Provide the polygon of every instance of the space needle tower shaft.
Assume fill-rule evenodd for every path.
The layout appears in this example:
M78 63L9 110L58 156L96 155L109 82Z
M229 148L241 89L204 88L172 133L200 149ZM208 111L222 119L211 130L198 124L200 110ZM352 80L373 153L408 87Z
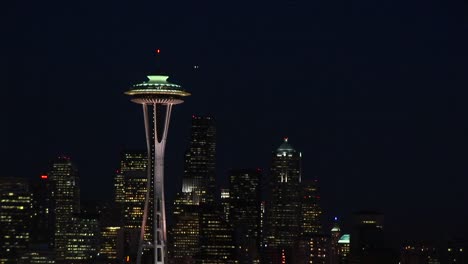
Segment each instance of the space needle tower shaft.
M174 105L179 104L183 102L183 98L191 94L184 91L181 86L168 82L168 76L160 75L148 75L149 81L135 85L128 91L125 94L132 96L131 101L142 105L143 109L144 122L147 147L147 175L146 190L142 222L139 239L137 255L137 264L141 264L145 250L150 248L154 250L154 264L167 264L167 235L164 186L164 158L166 142L172 109ZM146 234L150 225L148 220L152 221L153 234Z

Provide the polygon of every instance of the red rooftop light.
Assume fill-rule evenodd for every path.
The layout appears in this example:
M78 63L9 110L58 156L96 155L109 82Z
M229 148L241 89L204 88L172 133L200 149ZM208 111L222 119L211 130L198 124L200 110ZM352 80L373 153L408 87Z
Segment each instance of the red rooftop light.
M41 179L48 179L48 176L46 175L41 175Z

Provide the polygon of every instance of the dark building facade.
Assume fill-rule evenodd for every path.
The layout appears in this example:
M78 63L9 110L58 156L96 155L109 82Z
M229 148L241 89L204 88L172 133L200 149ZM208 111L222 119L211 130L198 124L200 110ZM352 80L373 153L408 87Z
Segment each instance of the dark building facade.
M55 217L56 219L55 210L55 205L54 194L55 186L47 174L43 174L33 180L31 184L32 202L32 208L31 239L30 243L40 247L45 247L49 249L54 249Z
M229 215L230 223L233 228L236 252L236 259L241 263L252 263L259 262L260 258L260 244L261 198L261 193L260 188L262 175L259 169L238 169L229 171L229 203L230 211Z
M383 263L381 264L390 263L394 263L398 262L399 256L398 252L395 251L386 247L384 237L384 215L380 213L372 211L363 211L354 213L353 218L353 224L351 232L351 250L348 263L353 264Z

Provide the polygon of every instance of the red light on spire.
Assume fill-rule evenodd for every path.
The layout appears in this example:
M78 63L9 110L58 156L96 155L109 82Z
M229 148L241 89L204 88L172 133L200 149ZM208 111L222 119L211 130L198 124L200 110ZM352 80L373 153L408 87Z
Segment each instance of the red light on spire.
M48 176L46 175L41 175L41 179L48 179Z
M157 49L156 52L158 54L160 54L160 49Z

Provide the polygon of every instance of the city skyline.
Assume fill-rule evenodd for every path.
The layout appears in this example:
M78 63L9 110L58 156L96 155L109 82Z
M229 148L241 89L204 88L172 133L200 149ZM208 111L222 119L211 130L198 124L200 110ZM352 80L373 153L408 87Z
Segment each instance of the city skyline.
M195 93L192 99L174 113L179 117L172 122L167 157L169 185L174 187L167 194L172 200L182 180L184 153L189 137L191 115L212 115L218 123L218 145L217 180L227 186L227 171L231 168L247 167L269 169L269 156L281 138L286 137L303 153L303 174L306 179L319 179L324 215L329 219L336 215L345 217L360 209L377 209L386 215L386 230L393 233L398 242L406 237L438 240L458 233L467 234L468 213L464 210L468 201L464 188L467 184L466 150L468 146L467 69L466 3L441 3L431 0L423 3L399 0L391 4L367 0L356 3L337 1L301 1L273 2L265 5L240 2L226 9L219 4L136 3L83 1L79 3L13 3L6 11L5 59L1 66L0 85L6 92L1 116L6 128L1 131L3 176L34 178L47 171L49 162L59 155L70 155L79 167L83 198L111 198L112 182L122 149L145 149L140 109L129 103L123 92L132 84L144 81L146 73L155 72L154 50L161 49L161 63L177 82ZM165 10L154 17L153 10Z

